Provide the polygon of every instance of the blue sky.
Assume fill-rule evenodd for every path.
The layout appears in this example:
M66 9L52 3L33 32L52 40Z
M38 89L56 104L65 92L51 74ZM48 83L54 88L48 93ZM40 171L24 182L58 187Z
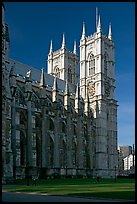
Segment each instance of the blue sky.
M47 56L49 52L51 38L53 41L53 50L58 50L61 46L63 33L65 33L66 43L67 48L73 51L74 40L77 40L77 49L79 54L79 43L82 32L82 23L85 22L86 28L86 36L88 36L95 32L96 16L95 12L97 6L101 18L102 30L105 35L108 35L108 26L111 21L113 38L115 43L115 71L116 87L115 92L116 100L118 100L118 145L131 145L135 143L135 3L131 2L5 2L6 12L6 21L9 27L10 37L10 57L29 65L41 69L43 65L46 71L47 65Z

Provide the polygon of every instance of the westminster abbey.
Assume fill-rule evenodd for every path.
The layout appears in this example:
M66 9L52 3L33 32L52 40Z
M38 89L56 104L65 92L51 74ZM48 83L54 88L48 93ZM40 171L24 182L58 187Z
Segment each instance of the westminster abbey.
M85 177L98 177L106 178L115 177L117 162L117 102L114 95L115 90L114 67L114 45L112 33L111 24L109 26L109 31L106 37L102 32L100 16L98 16L97 21L96 32L87 37L86 34L85 23L83 23L82 33L80 41L80 57L78 56L76 42L74 42L74 51L68 51L65 41L65 35L63 34L62 44L60 49L55 51L51 42L47 62L47 73L44 72L44 68L37 69L18 61L10 58L10 39L8 27L4 20L5 12L5 8L3 4L2 9L2 181L17 179L22 179L28 177L36 176L40 178L46 178ZM78 66L80 66L80 79L78 72Z

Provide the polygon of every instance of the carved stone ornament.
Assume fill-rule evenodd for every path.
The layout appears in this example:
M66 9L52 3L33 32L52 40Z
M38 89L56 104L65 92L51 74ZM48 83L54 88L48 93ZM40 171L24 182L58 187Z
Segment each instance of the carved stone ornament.
M93 82L89 82L88 85L88 90L89 96L93 96L95 93L95 84Z

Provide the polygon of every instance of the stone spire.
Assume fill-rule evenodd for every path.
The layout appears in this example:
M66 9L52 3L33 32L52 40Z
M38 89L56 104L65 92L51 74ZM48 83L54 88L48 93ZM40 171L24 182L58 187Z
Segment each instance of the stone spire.
M75 110L78 114L79 111L80 105L80 92L79 87L77 82L76 92L75 97Z
M74 48L73 53L76 54L77 54L76 43L76 41L74 41Z
M63 37L62 44L62 48L65 48L65 34L63 32Z
M98 18L98 19L97 32L101 32L101 25L100 14Z
M66 78L66 83L64 95L64 106L67 111L70 104L70 99L69 86L68 81Z
M57 78L55 75L54 80L53 86L52 97L52 102L57 102L58 100L58 91L59 93L58 88L57 82Z
M41 88L45 88L46 86L44 72L44 68L42 68L41 77L39 87Z
M50 50L49 54L51 54L53 51L53 46L52 41L51 39Z
M85 39L86 35L85 30L85 22L83 22L83 26L82 37L80 38Z
M112 31L111 22L109 25L109 32L108 37L111 41L112 39Z
M42 99L46 98L46 86L44 72L44 68L42 68L41 77L39 86L40 90L40 98L44 98Z

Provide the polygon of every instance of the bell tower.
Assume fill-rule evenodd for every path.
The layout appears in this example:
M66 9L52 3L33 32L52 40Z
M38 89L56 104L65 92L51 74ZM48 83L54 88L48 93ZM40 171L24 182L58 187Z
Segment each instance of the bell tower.
M117 102L114 95L115 86L114 71L114 44L112 36L112 32L111 23L109 26L109 33L107 38L102 32L100 14L98 17L97 15L96 32L86 38L85 23L83 23L83 27L82 36L80 40L80 95L85 99L88 92L90 107L92 110L96 123L96 148L95 169L96 175L94 176L109 177L114 176L115 170L115 166L117 166Z
M66 46L65 36L63 33L62 43L61 47L59 50L53 51L53 47L52 42L51 40L49 55L48 53L48 74L50 74L65 81L67 80L69 82L75 85L77 84L78 78L78 57L76 45L76 41L74 41L74 47L73 52L69 51Z

